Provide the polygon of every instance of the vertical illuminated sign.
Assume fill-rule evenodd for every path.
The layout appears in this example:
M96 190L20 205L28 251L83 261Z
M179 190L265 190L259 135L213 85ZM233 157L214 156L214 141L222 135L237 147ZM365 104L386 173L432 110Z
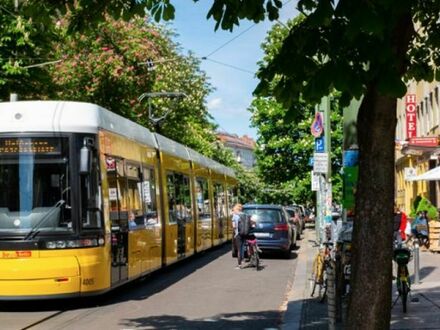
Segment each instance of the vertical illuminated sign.
M408 94L405 98L406 120L406 135L407 139L409 139L417 136L417 129L416 120L417 116L416 111L416 95L414 94Z

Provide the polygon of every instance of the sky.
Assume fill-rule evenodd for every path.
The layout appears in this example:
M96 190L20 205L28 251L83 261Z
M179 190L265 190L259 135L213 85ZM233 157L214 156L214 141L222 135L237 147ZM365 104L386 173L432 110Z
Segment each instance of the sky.
M234 28L233 32L219 30L214 32L215 21L205 19L213 1L201 0L195 3L191 0L175 0L173 3L176 9L175 20L169 24L178 34L175 40L181 45L184 54L191 50L198 58L207 57L201 64L201 69L206 72L210 83L215 89L208 97L207 102L209 111L220 130L239 135L247 135L256 139L257 133L255 128L250 127L250 121L251 113L247 110L252 100L252 93L258 83L254 73L258 70L257 63L264 55L260 47L273 23L268 21L261 22L257 24L249 21L241 21L239 27ZM296 15L294 7L297 1L288 1L283 7L279 21L284 22Z

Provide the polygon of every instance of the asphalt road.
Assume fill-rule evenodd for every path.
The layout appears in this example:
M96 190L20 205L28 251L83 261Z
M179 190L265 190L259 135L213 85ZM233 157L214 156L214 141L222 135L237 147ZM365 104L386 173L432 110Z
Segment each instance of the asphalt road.
M261 270L257 271L253 268L235 269L236 259L231 258L230 244L218 248L151 275L142 280L122 287L102 297L74 300L61 300L49 302L0 303L0 329L9 329L55 330L64 329L103 329L108 330L151 329L278 329L287 300L286 295L292 284L296 263L296 255L300 250L292 252L292 258L287 260L277 256L263 256Z

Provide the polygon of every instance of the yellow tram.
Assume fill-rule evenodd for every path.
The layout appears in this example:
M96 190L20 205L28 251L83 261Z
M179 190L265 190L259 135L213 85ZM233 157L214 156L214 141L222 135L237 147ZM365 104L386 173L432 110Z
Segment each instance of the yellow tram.
M177 261L230 240L232 236L230 212L234 199L235 176L232 170L192 150L98 106L90 103L55 101L24 101L0 103L0 300L60 298L100 294Z

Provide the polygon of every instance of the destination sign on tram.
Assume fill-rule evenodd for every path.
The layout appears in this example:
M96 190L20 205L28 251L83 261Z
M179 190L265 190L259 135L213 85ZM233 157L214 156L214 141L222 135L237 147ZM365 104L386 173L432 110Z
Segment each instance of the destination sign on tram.
M50 154L55 155L61 153L61 145L59 139L47 138L0 138L0 154Z

